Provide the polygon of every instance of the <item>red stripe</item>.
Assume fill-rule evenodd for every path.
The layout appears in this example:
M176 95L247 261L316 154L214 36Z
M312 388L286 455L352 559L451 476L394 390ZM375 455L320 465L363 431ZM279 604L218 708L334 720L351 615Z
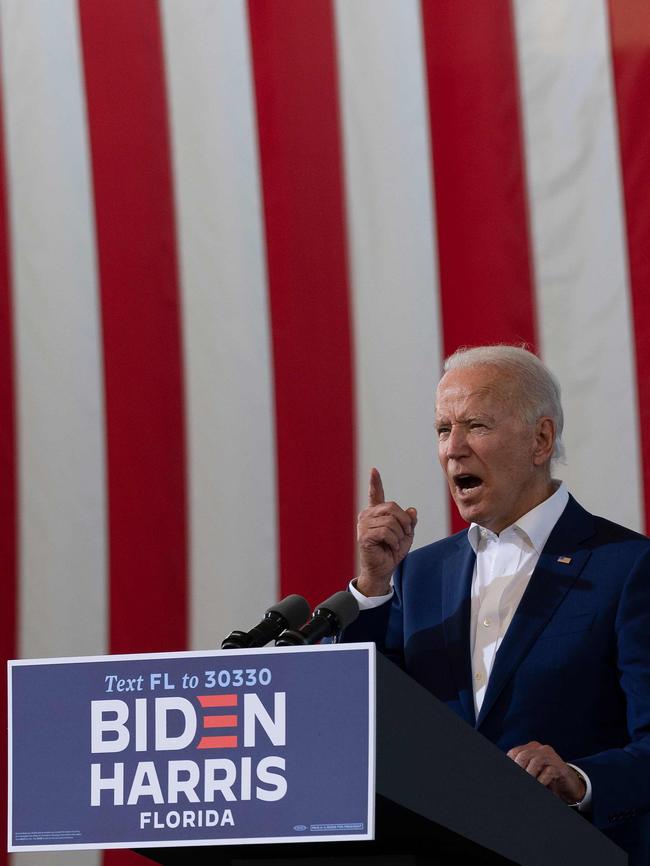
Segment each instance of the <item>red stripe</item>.
M650 97L650 6L646 0L610 0L609 7L615 90L616 94L627 238L632 311L635 340L641 461L644 480L644 504L646 519L646 532L650 532L650 202L647 195L650 185L650 119L647 108Z
M535 347L536 334L517 69L511 5L505 0L422 0L422 7L428 87L436 210L443 341L446 355L460 346L502 342L523 342ZM452 523L457 530L465 526L452 507Z
M170 153L161 34L157 4L144 0L80 0L79 4L92 157L104 351L107 430L110 555L110 652L177 650L186 646L187 623L186 572L185 454L179 294Z
M237 706L238 700L238 694L223 694L221 695L203 695L197 696L202 707L226 707Z
M222 716L205 716L203 720L203 725L205 729L216 728L228 728L237 727L238 723L238 715L224 715Z
M237 735L233 736L222 736L202 737L198 744L197 748L202 749L237 748L238 742Z
M169 137L161 34L158 5L148 0L79 0L79 6L92 159L104 353L107 439L110 564L110 652L177 650L186 646L187 632L185 451L179 295ZM127 852L111 851L104 855L104 863L119 866L140 863L140 858Z
M5 152L2 120L3 112L0 92L0 571L2 583L2 603L0 607L0 646L2 657L2 671L6 670L5 660L17 656L17 607L16 464L15 417L14 408L14 371L12 317L9 254L9 231L7 207L8 200L5 167ZM0 748L0 801L7 802L7 759L6 748ZM6 731L7 717L7 699L6 688L0 686L0 727ZM6 840L6 810L2 810L0 830ZM0 866L8 862L8 855L0 847Z
M355 566L354 540L355 480L352 358L336 62L332 10L329 0L255 0L248 5L256 93L274 359L278 480L281 595L299 591L315 603L345 583Z

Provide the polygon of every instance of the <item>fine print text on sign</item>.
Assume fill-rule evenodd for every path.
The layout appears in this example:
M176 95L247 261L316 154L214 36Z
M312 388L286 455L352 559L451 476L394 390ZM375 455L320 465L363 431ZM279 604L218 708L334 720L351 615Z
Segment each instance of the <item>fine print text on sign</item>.
M372 838L374 813L374 646L352 645L9 662L10 716L9 755L10 770L9 851L331 840Z

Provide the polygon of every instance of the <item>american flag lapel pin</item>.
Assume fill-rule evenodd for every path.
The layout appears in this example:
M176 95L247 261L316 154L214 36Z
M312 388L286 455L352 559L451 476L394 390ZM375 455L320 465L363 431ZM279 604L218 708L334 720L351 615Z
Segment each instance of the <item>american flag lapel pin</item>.
M569 564L571 561L571 557L563 556L559 556L557 560L559 563L564 564Z

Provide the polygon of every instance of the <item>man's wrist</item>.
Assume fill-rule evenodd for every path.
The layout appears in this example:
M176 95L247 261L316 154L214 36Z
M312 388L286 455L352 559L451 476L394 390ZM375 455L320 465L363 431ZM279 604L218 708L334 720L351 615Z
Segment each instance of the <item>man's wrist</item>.
M587 774L574 765L570 763L568 765L582 783L584 790L582 797L575 802L569 804L571 808L577 809L578 811L583 812L587 811L591 808L592 792L591 782Z
M388 575L386 578L376 579L369 578L361 573L358 577L353 580L353 584L357 591L368 598L381 597L391 593L391 579L392 575Z

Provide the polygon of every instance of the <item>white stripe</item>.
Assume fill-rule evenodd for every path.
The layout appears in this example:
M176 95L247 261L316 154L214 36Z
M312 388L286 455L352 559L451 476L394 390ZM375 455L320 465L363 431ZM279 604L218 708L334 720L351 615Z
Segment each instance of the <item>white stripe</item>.
M616 131L605 3L591 0L565 0L551 4L543 0L516 0L515 5L541 345L542 354L563 385L568 465L559 474L566 478L573 493L591 510L638 529L643 526L635 374Z
M3 0L1 8L8 160L15 316L19 471L20 651L23 656L97 653L106 650L106 512L104 478L104 428L96 269L91 202L89 161L75 4L71 0L52 4L44 0L29 5L17 0Z
M357 393L359 489L359 506L367 504L367 472L373 464L381 471L387 497L419 510L417 541L420 545L447 533L448 522L444 483L436 463L433 425L435 388L441 366L441 351L435 247L431 195L431 179L424 65L419 7L415 0L338 0L335 7L340 63L340 74L353 298Z
M251 75L245 7L241 0L195 0L191 5L165 0L162 18L168 74L175 183L179 230L189 439L191 595L191 647L213 647L231 628L252 626L277 594L275 455L270 348L262 222Z
M92 221L89 165L75 3L69 2L2 0L0 11L6 119L15 322L17 414L19 462L19 649L21 656L49 656L106 652L107 622L103 407L95 257ZM99 864L102 853L91 851L80 854L49 853L38 856L41 864ZM32 854L12 855L15 866L30 866L35 860Z

